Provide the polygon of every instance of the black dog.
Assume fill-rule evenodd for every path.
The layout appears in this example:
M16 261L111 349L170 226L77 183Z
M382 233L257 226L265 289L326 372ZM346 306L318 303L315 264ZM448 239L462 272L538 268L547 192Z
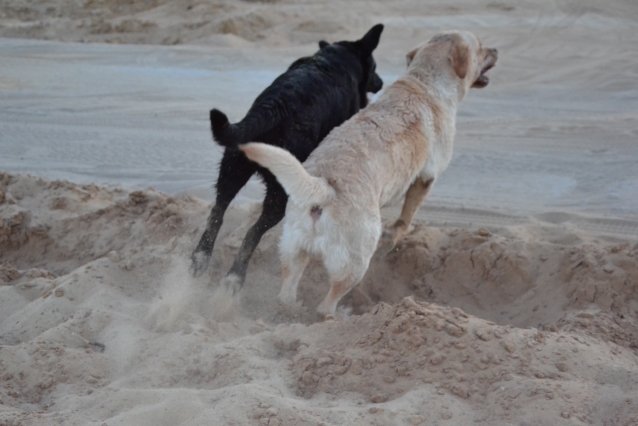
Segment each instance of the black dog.
M373 51L377 46L384 25L377 24L362 39L354 42L343 41L330 44L324 41L319 42L320 50L312 56L298 59L266 89L256 99L244 119L235 124L230 124L225 114L216 109L210 111L211 126L214 138L225 149L221 163L216 187L217 193L216 202L207 221L207 227L191 256L191 270L195 276L200 276L207 267L226 210L232 200L255 172L260 174L267 188L261 216L248 232L232 267L222 282L235 293L244 283L248 263L263 234L283 219L288 197L274 176L266 169L251 161L237 148L238 144L257 141L283 147L303 162L333 128L341 124L367 105L367 92L377 93L384 84L375 71L376 64L372 56Z

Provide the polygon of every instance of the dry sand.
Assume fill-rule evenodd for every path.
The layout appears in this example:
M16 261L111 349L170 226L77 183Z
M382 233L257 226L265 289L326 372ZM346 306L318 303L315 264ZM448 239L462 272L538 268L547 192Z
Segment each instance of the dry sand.
M240 2L91 0L32 2L0 1L0 36L95 42L163 44L185 43L215 46L211 52L229 60L226 66L247 65L242 56L262 57L266 65L313 51L308 42L356 37L379 20L387 25L377 57L383 77L399 75L407 49L442 28L468 28L499 49L501 57L488 89L472 92L459 116L456 155L410 232L388 256L374 259L364 280L340 305L350 318L323 322L313 311L327 291L326 275L318 263L310 266L299 288L303 308L294 314L282 312L276 301L281 279L277 253L279 226L265 236L254 257L240 297L230 298L215 286L229 267L247 229L259 212L251 202L233 206L227 214L207 276L197 280L189 277L187 259L202 230L211 204L181 191L134 190L114 185L78 184L21 174L19 164L9 167L14 174L0 173L0 425L581 425L638 425L638 92L635 86L638 67L638 8L633 2L351 2L324 1ZM13 109L0 98L0 152L8 159L21 143L21 116L29 116L34 95L16 82L29 80L27 69L0 66L0 91L21 108ZM244 93L232 104L233 87L226 87L223 96L231 115L238 119L255 95ZM92 105L114 115L117 101L92 96ZM58 52L73 46L32 44L31 53L47 47ZM202 50L166 50L164 54L186 57ZM74 127L56 118L56 131ZM203 119L201 134L209 132Z

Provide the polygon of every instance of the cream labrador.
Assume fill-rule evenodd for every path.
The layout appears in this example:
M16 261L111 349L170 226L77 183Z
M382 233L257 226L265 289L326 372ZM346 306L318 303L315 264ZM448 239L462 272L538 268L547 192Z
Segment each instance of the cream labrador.
M289 196L280 248L284 282L278 298L286 305L295 305L298 282L311 256L320 258L328 271L331 283L330 291L316 310L321 314L334 314L338 303L363 277L382 235L380 208L405 199L399 219L382 233L387 244L392 246L405 234L415 214L435 182L448 165L452 156L457 107L471 87L485 88L489 81L485 73L496 64L497 49L485 48L471 32L455 31L437 35L407 54L408 71L384 91L377 101L361 111L329 134L303 165L286 150L262 143L248 143L239 147L250 159L269 169L277 178Z

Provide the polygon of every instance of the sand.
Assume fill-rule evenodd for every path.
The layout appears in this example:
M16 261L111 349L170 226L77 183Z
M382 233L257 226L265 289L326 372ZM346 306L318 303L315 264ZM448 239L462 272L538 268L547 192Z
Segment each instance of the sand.
M0 83L0 228L0 425L581 425L638 425L638 170L638 93L634 87L638 62L638 7L631 2L351 2L345 11L343 2L161 1L0 2L0 38ZM280 226L267 233L255 253L243 291L233 298L217 287L258 211L259 185L255 181L228 212L207 274L198 280L188 274L188 257L198 239L210 208L210 189L219 152L212 144L205 118L208 107L220 105L238 119L256 95L292 58L311 53L318 39L356 38L377 21L387 24L377 56L380 74L387 83L401 73L405 51L442 28L468 28L499 49L500 59L487 89L472 91L460 111L455 156L407 235L389 255L375 257L364 280L339 306L346 319L325 321L314 313L329 287L319 262L310 265L298 291L303 306L295 312L283 311L276 300L282 278L277 253ZM95 86L108 73L125 69L131 74L157 70L153 78L124 77ZM250 77L244 86L231 78L233 73ZM394 218L398 209L390 207L383 216Z

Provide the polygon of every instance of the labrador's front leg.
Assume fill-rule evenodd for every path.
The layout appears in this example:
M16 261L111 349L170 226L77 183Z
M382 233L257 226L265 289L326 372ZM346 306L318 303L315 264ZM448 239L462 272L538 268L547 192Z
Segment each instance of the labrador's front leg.
M392 225L385 227L378 246L378 254L384 255L390 252L401 238L408 230L416 213L428 194L434 182L434 179L429 179L425 181L419 176L408 189L400 216Z

